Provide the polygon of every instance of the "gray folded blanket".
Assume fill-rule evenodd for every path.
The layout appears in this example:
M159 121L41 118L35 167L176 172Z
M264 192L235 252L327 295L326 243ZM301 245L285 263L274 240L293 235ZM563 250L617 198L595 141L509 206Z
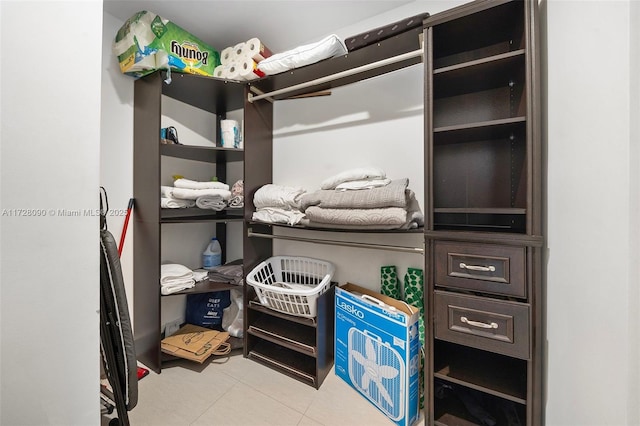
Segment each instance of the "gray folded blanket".
M369 209L330 209L313 206L309 207L306 211L306 220L300 222L306 226L324 228L364 230L386 230L399 229L403 230L416 228L424 225L424 216L412 191L408 191L411 195L407 208L393 207Z
M329 209L371 209L395 207L406 208L408 203L410 194L407 190L408 182L408 178L393 180L390 184L383 187L350 191L320 190L310 193L305 194L301 197L300 204L300 210L307 213L308 208L312 206Z

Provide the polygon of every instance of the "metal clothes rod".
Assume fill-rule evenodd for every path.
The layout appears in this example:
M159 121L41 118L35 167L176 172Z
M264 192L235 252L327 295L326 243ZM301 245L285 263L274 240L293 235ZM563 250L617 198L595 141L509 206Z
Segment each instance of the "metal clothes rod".
M350 247L365 248L412 253L419 254L424 254L424 249L415 247L399 246L377 244L365 243L359 243L340 241L319 239L295 237L290 236L276 235L258 233L248 230L247 235L250 237L254 237L270 239L279 239L302 242L310 242L322 244L343 246Z
M249 94L248 101L251 102L305 88L332 81L374 69L423 55L423 49L418 49L413 51L402 54L358 67L333 74L313 80L284 88L269 92L256 96Z

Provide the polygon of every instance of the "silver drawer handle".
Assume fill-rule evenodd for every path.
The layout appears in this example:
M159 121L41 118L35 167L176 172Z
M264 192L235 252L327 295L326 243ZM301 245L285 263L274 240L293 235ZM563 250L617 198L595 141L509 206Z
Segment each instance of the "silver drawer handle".
M469 270L487 272L495 272L496 269L494 265L486 266L468 265L464 263L460 263L459 266L461 269L465 269Z
M498 324L494 322L492 322L489 324L481 322L469 320L465 317L464 316L460 318L460 321L469 325L481 328L493 329L497 329L498 328Z

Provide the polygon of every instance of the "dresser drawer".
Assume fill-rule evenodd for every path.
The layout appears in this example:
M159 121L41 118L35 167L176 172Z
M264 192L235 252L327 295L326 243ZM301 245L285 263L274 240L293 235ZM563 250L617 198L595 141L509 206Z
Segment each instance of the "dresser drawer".
M520 303L495 300L440 291L435 291L435 337L444 340L523 359L529 359L530 355L529 332L530 314L529 305Z
M525 248L485 244L447 242L435 241L435 286L440 286L484 292L526 298L525 274Z

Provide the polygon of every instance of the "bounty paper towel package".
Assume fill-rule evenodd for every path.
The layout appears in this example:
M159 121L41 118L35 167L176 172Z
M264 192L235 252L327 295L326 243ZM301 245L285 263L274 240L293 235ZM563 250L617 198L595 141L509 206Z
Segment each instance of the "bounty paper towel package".
M419 309L357 285L348 283L335 289L335 373L383 413L398 426L413 426L419 418L419 355L420 344L418 330Z
M140 11L126 21L117 33L113 45L113 50L119 61L121 72L136 77L141 77L159 69L169 69L185 73L213 76L213 70L220 64L219 53L210 46L170 21L148 11Z

